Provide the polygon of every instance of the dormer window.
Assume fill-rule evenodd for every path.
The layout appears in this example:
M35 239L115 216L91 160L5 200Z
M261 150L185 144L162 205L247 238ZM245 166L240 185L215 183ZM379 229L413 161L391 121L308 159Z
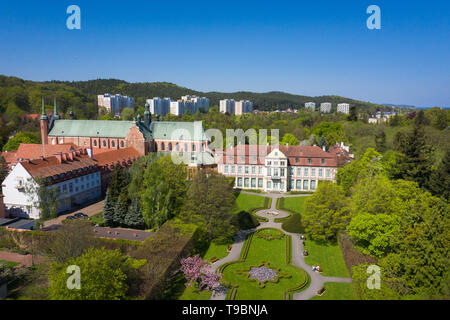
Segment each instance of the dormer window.
M321 160L321 164L324 164L325 163L325 159L323 157Z
M311 164L312 162L311 158L308 158L308 164Z

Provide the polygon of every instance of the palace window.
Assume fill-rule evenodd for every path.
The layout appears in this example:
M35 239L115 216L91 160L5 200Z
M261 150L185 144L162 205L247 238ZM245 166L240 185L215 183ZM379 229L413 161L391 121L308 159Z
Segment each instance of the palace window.
M271 189L271 181L267 181L267 188L270 189Z
M321 177L323 176L323 169L321 168L319 168L318 176Z
M281 168L281 176L284 177L285 175L285 169L283 168Z
M311 180L311 190L315 190L316 188L316 180Z
M249 172L248 166L245 166L245 174L248 174Z
M284 182L285 181L281 180L280 185L280 190L284 190Z
M235 167L233 164L231 167L231 173L233 173L234 175L235 171Z
M284 160L283 162L282 160L280 163L281 166L284 166L285 164Z
M258 188L262 188L263 186L263 180L264 179L260 178L258 180Z
M241 174L242 174L242 166L238 166L238 173Z
M271 168L269 168L271 167L267 168L267 175L270 176L271 176Z
M274 170L274 177L278 177L278 170L276 167Z
M242 178L239 177L237 181L237 185L238 187L242 187Z
M308 176L308 168L304 168L304 176Z
M296 180L296 189L299 190L301 189L301 180Z
M290 179L292 180L289 180L289 187L290 189L294 189L294 180Z
M303 180L303 190L308 190L308 188L309 180Z
M258 174L261 175L262 175L262 166L259 166L258 169Z
M252 188L256 188L256 178L252 178L251 181L251 186Z
M227 173L228 173L228 165L225 165L224 168L224 172Z
M317 169L313 168L311 170L311 176L314 177L316 176L316 170Z
M252 174L256 174L256 167L254 166L252 166Z
M289 174L290 176L294 175L294 170L291 166L289 169Z
M301 168L297 168L297 176L301 176Z
M248 188L249 186L249 178L245 178L244 181L244 187Z
M326 169L326 177L330 177L330 169Z

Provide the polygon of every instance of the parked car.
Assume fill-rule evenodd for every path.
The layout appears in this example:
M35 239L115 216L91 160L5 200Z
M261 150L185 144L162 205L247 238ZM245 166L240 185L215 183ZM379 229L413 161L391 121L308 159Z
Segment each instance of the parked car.
M78 218L74 216L69 216L64 220L75 220Z
M76 213L74 216L77 218L85 219L89 218L87 214L80 212Z

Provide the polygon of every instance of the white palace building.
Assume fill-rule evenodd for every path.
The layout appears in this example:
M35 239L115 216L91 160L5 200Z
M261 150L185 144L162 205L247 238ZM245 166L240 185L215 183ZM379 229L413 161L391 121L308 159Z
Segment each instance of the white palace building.
M327 152L316 146L284 146L280 145L274 146L239 145L215 157L218 164L218 172L235 179L235 188L244 189L252 189L270 192L309 191L315 191L320 180L335 181L335 176L338 168L351 161L353 157L349 152L348 148L342 144L336 144Z

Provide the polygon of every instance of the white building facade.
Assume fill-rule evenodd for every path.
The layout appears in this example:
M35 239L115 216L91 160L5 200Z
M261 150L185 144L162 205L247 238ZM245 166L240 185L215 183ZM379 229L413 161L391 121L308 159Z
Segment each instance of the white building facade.
M245 113L249 113L253 112L253 104L252 102L248 100L244 100L236 101L233 99L223 99L225 100L220 100L220 112L225 113L237 115L241 115Z
M315 191L320 180L335 182L335 178L339 164L344 162L339 160L340 155L336 152L326 152L316 146L277 146L267 147L267 151L254 151L248 146L238 146L230 150L225 151L223 155L219 157L218 172L229 177L233 177L235 181L234 187L241 189L251 189L269 192L310 191ZM256 146L258 149L263 146Z
M305 110L315 111L316 105L314 102L309 102L305 103Z
M324 102L326 103L321 103L320 106L320 112L323 113L330 113L331 111L332 104L328 102Z
M337 112L348 114L350 113L350 105L346 103L342 103L337 105Z

